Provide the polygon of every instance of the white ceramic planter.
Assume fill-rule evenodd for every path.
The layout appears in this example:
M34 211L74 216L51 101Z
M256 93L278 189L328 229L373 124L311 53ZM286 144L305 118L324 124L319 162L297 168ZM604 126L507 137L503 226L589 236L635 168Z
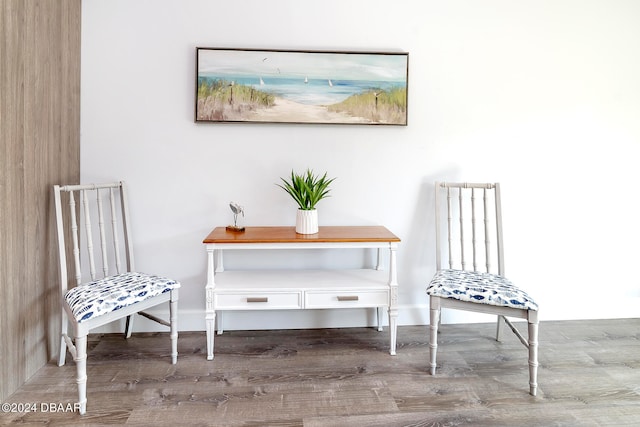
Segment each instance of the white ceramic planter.
M298 209L296 219L296 233L301 234L314 234L318 232L318 215L316 209L310 210L306 210Z

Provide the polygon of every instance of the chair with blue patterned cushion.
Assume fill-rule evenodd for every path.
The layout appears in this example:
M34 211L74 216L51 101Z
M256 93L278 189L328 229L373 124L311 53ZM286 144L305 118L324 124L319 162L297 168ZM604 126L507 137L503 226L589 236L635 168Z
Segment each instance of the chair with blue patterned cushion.
M137 313L170 328L171 358L173 364L177 363L177 307L179 283L175 280L136 271L134 265L133 252L125 183L121 182L102 184L54 186L60 269L60 285L62 293L62 318L60 348L58 362L59 366L64 366L67 346L76 364L80 414L86 413L86 359L87 335L92 329L126 317L125 338L131 336L133 315ZM169 301L169 322L141 311ZM69 322L73 329L74 341L67 334ZM80 242L85 242L86 252L80 250ZM72 255L73 261L67 265L67 255ZM94 240L99 248L94 255ZM73 275L67 273L67 267L73 270Z
M505 322L528 349L530 395L536 396L537 389L538 345L538 306L528 294L511 283L504 275L504 261L500 188L499 183L436 183L435 189L436 221L436 256L437 272L427 287L427 293L430 297L430 373L435 376L436 366L437 337L442 307L498 315L496 340L500 341L502 326ZM524 319L528 321L528 340L523 336L506 316ZM442 198L446 194L446 206L442 206ZM491 241L495 235L495 246ZM494 258L498 266L492 264ZM446 232L444 221L446 214ZM484 266L484 271L479 271Z

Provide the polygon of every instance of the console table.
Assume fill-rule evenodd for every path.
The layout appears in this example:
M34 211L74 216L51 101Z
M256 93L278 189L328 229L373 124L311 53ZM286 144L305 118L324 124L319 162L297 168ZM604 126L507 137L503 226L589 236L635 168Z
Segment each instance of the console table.
M318 233L310 235L297 234L294 227L246 227L244 232L227 231L225 227L217 227L203 240L207 253L206 316L207 360L214 359L214 330L217 311L236 310L332 309L337 308L378 308L378 328L380 329L380 312L385 308L389 311L390 355L396 355L397 313L398 288L396 265L396 251L400 239L383 226L321 226ZM326 249L370 249L377 249L377 264L375 269L269 270L240 270L224 271L223 252L229 250ZM381 263L381 253L383 249L389 250L389 271L384 273ZM219 321L218 334L223 332Z

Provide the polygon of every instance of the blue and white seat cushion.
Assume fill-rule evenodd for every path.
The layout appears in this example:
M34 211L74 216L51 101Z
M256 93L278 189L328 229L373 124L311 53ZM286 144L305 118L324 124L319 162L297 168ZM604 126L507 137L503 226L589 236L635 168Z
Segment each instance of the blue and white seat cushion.
M129 272L108 277L77 286L67 291L64 297L72 312L77 322L81 323L88 320L114 311L180 287L180 283L174 280L158 276L135 272Z
M488 273L449 269L444 269L437 272L427 288L427 295L471 302L538 311L538 306L529 295L514 285L507 278L497 275Z

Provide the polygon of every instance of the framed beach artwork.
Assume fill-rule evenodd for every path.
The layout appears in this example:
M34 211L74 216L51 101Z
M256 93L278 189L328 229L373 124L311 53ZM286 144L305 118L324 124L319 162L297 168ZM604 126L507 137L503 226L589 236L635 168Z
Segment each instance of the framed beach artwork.
M408 53L386 52L351 52L202 48L196 50L196 72L195 121L222 123L237 122L260 123L361 124L407 126Z

